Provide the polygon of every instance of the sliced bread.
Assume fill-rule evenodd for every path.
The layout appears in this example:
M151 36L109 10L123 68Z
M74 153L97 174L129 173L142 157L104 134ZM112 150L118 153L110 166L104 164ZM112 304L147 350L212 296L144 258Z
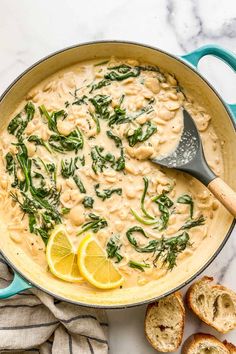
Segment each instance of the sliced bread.
M184 327L185 315L185 310L183 302L182 295L178 292L175 293L156 302L148 305L145 318L145 334L148 340L153 347L155 349L162 352L172 352L177 350L180 345L182 341Z
M224 340L223 343L229 351L230 353L231 354L236 354L236 347L235 345L231 343L226 340Z
M181 354L230 354L230 352L224 344L215 337L209 334L198 333L189 337L184 344L182 350Z
M219 284L211 284L214 278L205 276L201 279L193 284L189 289L186 296L187 302L190 309L203 321L207 324L213 327L218 331L222 333L226 333L232 329L236 328L236 293L225 287Z

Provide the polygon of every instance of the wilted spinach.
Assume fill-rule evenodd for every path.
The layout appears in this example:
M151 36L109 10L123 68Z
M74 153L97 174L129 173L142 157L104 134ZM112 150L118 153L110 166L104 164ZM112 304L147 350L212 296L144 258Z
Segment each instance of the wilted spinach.
M149 121L138 128L136 129L132 135L128 135L127 137L128 143L129 141L129 146L133 147L134 146L139 142L143 142L149 139L153 134L157 132L157 127L154 125Z
M111 189L107 189L99 190L99 186L101 185L97 184L95 186L95 191L97 196L103 200L103 201L111 197L113 193L120 195L122 194L122 189L120 188Z

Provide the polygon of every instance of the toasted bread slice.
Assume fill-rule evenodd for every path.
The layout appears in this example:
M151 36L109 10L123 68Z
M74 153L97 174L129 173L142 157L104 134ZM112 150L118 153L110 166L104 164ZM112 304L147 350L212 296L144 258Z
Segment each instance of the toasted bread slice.
M232 329L236 328L236 293L225 287L221 285L217 284L218 285L211 284L214 278L205 276L201 279L193 284L189 289L186 297L189 308L203 321L207 324L213 327L218 331L222 333L226 333Z
M153 347L155 349L162 352L169 352L176 351L180 345L182 341L184 327L185 317L185 310L183 302L182 295L178 292L175 293L156 302L148 305L146 313L145 322L145 333L148 340Z
M224 344L215 337L209 334L198 333L189 337L184 344L182 350L181 354L230 354L230 352Z
M226 340L224 340L223 343L229 351L230 353L231 354L236 354L236 347L235 345L231 343Z

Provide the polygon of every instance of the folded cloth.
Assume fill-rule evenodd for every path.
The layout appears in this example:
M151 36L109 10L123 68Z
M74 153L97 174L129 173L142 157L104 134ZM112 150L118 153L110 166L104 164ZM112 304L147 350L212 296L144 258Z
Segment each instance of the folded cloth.
M0 353L49 354L49 353L56 354L103 354L108 353L108 342L107 338L108 326L107 319L105 311L74 305L63 301L57 300L40 290L34 288L30 290L25 291L11 298L4 300L0 300ZM12 278L12 273L2 257L0 259L0 288L6 287Z

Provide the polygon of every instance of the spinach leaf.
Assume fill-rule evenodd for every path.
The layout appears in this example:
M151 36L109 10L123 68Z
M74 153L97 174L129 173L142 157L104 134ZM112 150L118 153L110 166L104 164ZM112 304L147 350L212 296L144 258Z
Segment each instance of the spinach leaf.
M190 246L189 235L186 231L181 234L170 238L166 238L162 237L161 239L157 240L157 239L149 241L146 246L139 246L137 241L132 235L133 231L138 231L145 235L146 235L145 231L135 230L131 230L134 228L130 228L126 233L127 238L132 246L134 247L137 252L142 253L153 253L155 257L154 266L158 260L162 258L163 264L168 264L168 269L171 270L176 265L176 261L179 254L185 250L187 246Z
M81 193L86 193L86 190L79 176L78 175L75 175L74 174L73 179L79 189Z
M62 215L65 215L69 213L71 209L69 208L64 207L60 209L62 210L61 211Z
M15 145L19 146L18 147L18 152L16 156L18 162L23 173L25 178L23 182L22 180L19 185L19 188L24 191L27 191L29 188L31 184L31 167L32 163L30 159L28 159L28 154L26 146L22 143L19 143Z
M144 215L149 219L155 220L154 219L156 218L154 217L148 213L146 209L145 208L144 204L146 195L148 189L149 183L149 181L147 177L143 177L144 184L144 188L143 193L141 199L141 209Z
M104 95L97 95L92 98L89 99L89 100L93 105L95 109L95 113L97 114L98 118L105 119L109 119L110 113L108 110L108 108L112 100L111 100L110 96Z
M92 147L91 152L92 164L92 168L96 175L99 172L103 172L104 169L108 167L108 165L112 165L113 166L115 162L115 156L110 153L106 153L105 155L102 154L105 148L97 146Z
M145 225L152 225L157 224L159 220L157 219L146 219L138 214L134 209L131 209L131 212L137 221Z
M169 238L164 239L164 236L161 240L156 250L156 257L154 261L154 266L159 259L163 260L163 264L167 264L169 270L172 270L176 264L177 259L178 255L184 251L187 247L191 245L189 241L190 238L188 233L187 232L183 232L183 233L177 236Z
M18 187L21 194L11 193L11 197L19 204L24 214L28 214L29 222L29 231L41 236L46 244L51 230L56 224L61 223L61 218L59 210L59 204L60 192L56 188L55 181L53 181L54 185L47 187L45 177L41 172L41 166L35 159L31 160L28 156L27 148L22 141L16 144L18 151L16 155L16 159L12 156L8 154L7 157L7 170L9 174L16 173L16 163L18 163L18 167L20 167L24 176L24 181L15 181L14 187ZM51 177L51 173L55 172L55 164L46 164L40 159L46 171ZM37 170L33 170L32 166L36 166ZM34 165L32 163L33 160Z
M32 120L34 116L35 112L35 107L33 103L32 102L28 102L25 106L24 109L26 116L26 121L28 122Z
M112 195L112 194L116 193L116 194L120 195L122 194L122 190L121 188L109 189L104 189L101 191L98 190L99 186L99 184L96 184L95 187L95 191L97 196L103 200L103 201L111 197Z
M139 69L142 71L149 71L158 72L159 74L160 70L157 66L147 65L142 65L138 67L140 68Z
M160 71L158 67L149 65L143 66L135 66L133 67L125 64L121 64L121 65L110 67L107 69L111 71L104 75L104 78L108 80L115 81L121 81L126 79L130 77L136 77L140 75L141 71L152 71L156 72L160 74Z
M149 238L148 237L146 233L143 229L144 228L142 228L138 226L134 226L130 228L129 228L126 233L127 238L131 244L135 247L139 246L138 245L137 241L136 240L133 236L134 231L135 232L138 232L142 234L145 238Z
M19 187L23 192L29 191L34 199L36 201L40 204L46 209L48 209L55 213L55 217L59 220L60 219L57 209L53 210L53 206L57 205L59 200L59 193L55 187L48 190L42 187L46 184L42 181L44 178L42 174L36 173L34 177L41 179L41 185L37 188L33 185L33 182L31 172L32 164L32 160L28 158L27 147L22 143L18 143L18 152L16 156L18 162L24 175L25 179L19 183ZM46 195L48 198L48 200L45 199Z
M201 215L196 219L191 219L186 221L185 223L179 230L191 229L191 228L199 226L204 225L205 221L205 219L203 215Z
M59 193L55 187L50 189L48 195L47 194L47 199L39 194L38 190L32 186L31 185L30 192L35 202L37 202L42 208L46 209L47 213L51 213L50 214L53 220L57 223L61 222L60 214L58 210L59 201L60 195L60 190Z
M130 118L126 117L126 109L123 109L119 106L114 108L114 113L110 116L108 126L109 124L109 127L113 126L115 124L122 124L130 121Z
M20 113L18 114L12 119L7 128L7 129L9 133L14 135L16 131L16 135L17 133L17 131L23 122L23 118L22 120L21 115Z
M93 208L94 200L92 197L86 196L85 196L83 201L82 204L83 204L85 208Z
M89 230L91 230L95 233L96 233L101 229L105 228L108 225L106 220L103 218L94 214L90 213L89 215L90 221L89 221L84 224L83 223L81 230L77 233L77 237L78 236L83 233Z
M106 133L108 137L114 141L117 148L118 147L122 147L122 142L120 138L111 131L107 131Z
M91 152L92 164L92 168L96 175L99 172L103 172L103 170L109 167L113 168L117 171L122 171L125 167L125 160L124 155L123 148L121 149L121 153L120 157L116 160L115 156L112 154L108 152L108 153L103 154L104 148L96 145L97 146L92 147Z
M90 93L94 92L93 91L109 85L112 83L108 80L104 79L102 80L97 83L92 85L91 90L88 92Z
M35 145L40 145L45 147L50 153L52 152L50 148L46 142L41 138L39 138L39 137L35 135L31 135L30 137L29 135L28 141L31 142L35 143Z
M85 156L84 155L81 157L79 157L80 162L82 166L85 166Z
M185 194L181 196L177 199L177 203L186 204L188 204L190 207L190 216L191 220L193 218L193 214L194 204L192 197L186 194Z
M23 201L21 201L16 193L10 192L10 195L15 202L19 203L20 207L24 213L30 214L34 214L38 211L37 210L42 208L41 205L36 202L28 197L27 196L25 193L21 192L22 196L24 197Z
M32 102L28 102L25 106L23 111L15 116L11 121L9 124L7 129L9 133L15 135L19 141L20 140L22 139L22 135L28 124L33 118L35 113L35 108Z
M99 134L101 130L100 123L98 118L97 115L95 115L91 113L90 114L91 116L96 125L96 130L97 134Z
M169 207L170 209L173 205L173 204L172 200L165 194L168 192L164 191L163 193L153 199L154 202L158 204L159 210L161 212L161 216L160 218L161 222L161 226L159 227L157 227L160 231L165 229L167 226L169 219L170 212L169 211Z
M82 97L75 100L72 104L73 105L78 105L87 104L86 101L87 98L89 98L85 95L82 96Z
M123 257L119 252L121 246L122 245L118 244L118 238L114 237L115 238L110 238L110 239L107 244L106 249L107 254L108 258L116 258L116 263L119 263L123 258Z
M16 164L15 160L13 156L10 152L8 152L5 157L6 161L6 170L9 174L14 176L14 180L11 185L12 187L16 187L18 185L17 170Z
M115 162L112 166L116 171L120 171L124 169L125 167L125 161L124 150L123 148L121 139L119 137L112 133L112 131L107 131L107 136L115 142L116 147L120 147L121 148L120 152L120 156Z
M42 106L39 106L39 110L41 115L42 116L46 118L48 124L48 128L54 132L59 134L57 127L57 122L58 118L62 117L64 119L66 118L67 114L64 110L56 111L51 113L51 114L49 113L44 105L40 105Z
M73 159L72 157L69 161L67 160L62 160L61 163L61 175L65 178L67 178L72 177L74 181L79 189L81 193L86 193L86 190L79 176L76 174L75 173L78 168L78 166L77 164L80 159L82 165L83 161L83 158L82 160L77 156Z
M56 171L56 165L53 163L48 163L46 164L47 170L50 172L48 173L52 173Z
M62 222L58 211L57 210L59 198L56 191L51 191L48 200L39 197L36 190L31 186L31 194L33 198L31 198L21 191L22 200L20 200L17 194L10 193L12 199L19 203L20 207L24 213L28 214L29 218L29 228L30 232L40 235L46 244L49 238L49 233L56 224Z
M40 173L35 171L33 171L33 174L31 184L31 190L33 187L34 192L38 194L37 195L41 198L44 198L50 195L51 192L50 189L46 188L46 184L44 176ZM33 179L36 180L38 180L37 185L37 187L35 187L33 183Z
M15 167L15 163L13 155L9 152L8 152L5 157L6 161L6 168L7 172L11 175L13 172L14 174Z
M129 142L129 146L133 147L134 146L139 142L143 142L149 139L153 134L157 132L157 127L150 122L148 122L136 129L132 135L127 136L128 142ZM146 128L145 130L142 128Z
M121 152L120 156L116 161L114 167L116 171L121 171L125 169L125 161L124 150L125 149L121 148Z
M65 136L57 134L55 134L51 135L48 141L50 146L56 151L62 153L66 151L74 151L77 153L79 149L83 149L84 142L82 134L78 128L74 129L69 135Z
M110 116L108 125L111 126L112 126L115 124L120 125L118 124L123 124L128 123L133 121L143 114L145 113L148 114L152 112L153 110L153 108L152 103L154 102L154 98L153 98L149 100L147 105L143 107L140 111L135 114L131 116L127 116L126 114L126 110L121 108L121 106L120 105L114 108L114 113L111 115Z
M141 71L139 68L140 67L132 67L128 65L124 64L122 64L120 65L108 68L109 71L110 69L110 72L104 75L104 78L113 81L121 81L126 79L130 77L135 77L139 76Z
M78 167L77 168L78 157L73 158L75 159L71 158L70 160L64 159L66 160L61 160L61 175L65 178L67 179L68 178L71 176L73 176L75 172Z
M57 170L56 172L56 165L53 163L46 163L39 157L38 159L42 164L46 172L50 177L51 181L56 185L56 176L57 178L56 174ZM41 169L40 165L38 165L38 163L34 158L33 161L37 168Z
M135 261L131 260L130 259L129 264L128 262L129 267L140 270L142 272L146 271L143 269L145 268L150 268L150 265L146 263L139 263Z

